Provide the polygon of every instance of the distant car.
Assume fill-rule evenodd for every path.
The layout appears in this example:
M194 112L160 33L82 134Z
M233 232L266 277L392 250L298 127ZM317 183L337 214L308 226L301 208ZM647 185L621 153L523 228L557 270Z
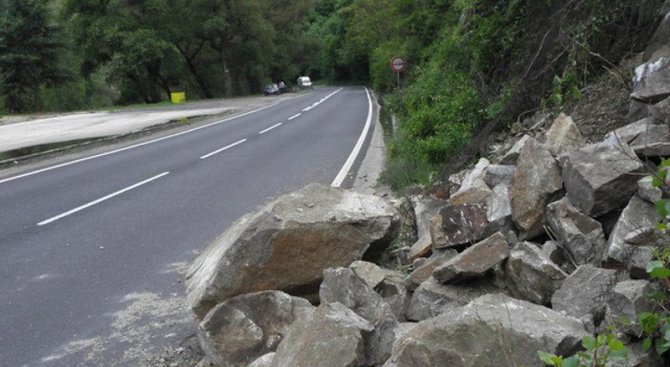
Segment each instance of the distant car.
M281 93L279 88L277 84L276 83L272 83L267 85L266 85L264 89L264 95L277 95Z
M309 77L307 76L302 76L297 79L297 84L300 89L312 89L312 83Z
M280 81L278 85L278 87L281 93L285 93L289 92L289 89L287 85L282 81Z

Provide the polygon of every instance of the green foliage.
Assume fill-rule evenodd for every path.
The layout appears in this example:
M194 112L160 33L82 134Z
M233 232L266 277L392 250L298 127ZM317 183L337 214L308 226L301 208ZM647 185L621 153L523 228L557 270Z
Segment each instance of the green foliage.
M11 112L23 112L41 108L39 89L45 85L53 85L65 81L67 76L59 61L63 46L58 28L50 20L50 14L45 0L7 0L0 22L0 73L2 77L1 92L4 97L5 108Z
M540 359L545 365L560 367L604 367L611 366L613 362L625 360L628 358L628 352L622 341L612 333L597 335L596 337L590 336L583 337L582 345L585 350L568 357L559 356L541 351L537 352Z

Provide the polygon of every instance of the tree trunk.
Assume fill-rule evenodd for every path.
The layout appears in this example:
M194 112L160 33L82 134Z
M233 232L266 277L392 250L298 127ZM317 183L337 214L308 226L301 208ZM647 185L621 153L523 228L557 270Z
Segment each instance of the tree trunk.
M213 98L210 88L207 82L200 75L197 71L195 65L193 64L193 60L201 50L203 46L205 41L203 39L200 44L196 50L189 56L184 49L182 49L179 45L175 45L178 50L183 57L186 63L187 67L195 79L201 91L205 97L209 99Z

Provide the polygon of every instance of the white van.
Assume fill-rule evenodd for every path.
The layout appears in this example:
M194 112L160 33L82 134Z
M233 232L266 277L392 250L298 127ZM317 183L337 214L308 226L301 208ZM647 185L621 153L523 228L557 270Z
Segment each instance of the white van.
M302 76L297 79L297 84L300 89L312 89L312 83L309 77L307 76Z

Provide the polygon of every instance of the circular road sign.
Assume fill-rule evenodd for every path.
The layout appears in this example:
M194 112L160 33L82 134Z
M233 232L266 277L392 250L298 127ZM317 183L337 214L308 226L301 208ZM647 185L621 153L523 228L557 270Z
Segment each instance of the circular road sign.
M390 64L391 68L394 72L398 73L402 72L405 68L406 63L404 59L400 57L393 57L391 60Z

